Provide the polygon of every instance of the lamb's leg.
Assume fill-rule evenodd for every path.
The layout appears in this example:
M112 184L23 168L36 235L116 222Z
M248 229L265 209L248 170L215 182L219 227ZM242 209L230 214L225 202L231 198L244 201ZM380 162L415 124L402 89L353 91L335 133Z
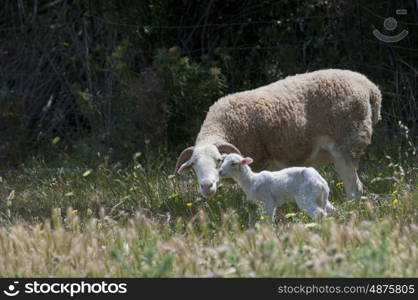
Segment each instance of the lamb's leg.
M333 157L335 168L337 172L342 180L344 184L344 188L348 199L354 199L359 197L362 193L363 189L362 184L358 176L357 171L357 164L351 160L344 157L340 151L336 149L332 149L331 153Z
M336 209L328 200L328 198L325 203L325 207L323 208L326 213L327 216L332 216L336 210Z
M325 208L325 213L326 211L327 216L332 216L336 210L336 208L328 201Z
M252 202L248 202L247 206L248 212L248 226L249 228L254 227L255 223L255 215L257 208L257 204Z
M317 199L318 201L318 203L321 207L325 211L327 216L329 216L333 214L335 210L335 207L330 203L329 198L329 187L327 186L322 186L320 190L321 190L319 194Z
M264 207L266 214L266 218L267 222L272 222L273 220L274 211L275 207L275 203L274 199L269 199L264 202Z
M326 217L326 212L317 204L317 200L318 194L314 192L312 195L312 191L304 192L302 191L296 195L295 198L296 203L298 207L310 217L310 218L315 219L320 216L325 215Z

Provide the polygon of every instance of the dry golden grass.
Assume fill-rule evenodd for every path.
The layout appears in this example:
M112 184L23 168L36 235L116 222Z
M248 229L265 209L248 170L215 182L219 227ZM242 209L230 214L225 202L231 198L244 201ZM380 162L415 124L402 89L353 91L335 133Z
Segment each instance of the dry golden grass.
M223 214L218 224L214 224L202 209L190 218L182 217L170 221L167 216L153 217L152 213L147 216L141 213L120 220L106 216L102 210L97 217L79 217L80 211L69 208L63 216L58 208L53 211L51 218L37 224L20 221L0 228L0 277L26 276L118 277L122 276L157 277L165 276L176 277L190 276L255 277L278 276L397 276L418 276L418 235L417 212L418 196L416 191L403 195L398 202L388 199L378 206L377 200L365 199L358 203L352 202L342 203L336 217L327 219L319 223L313 223L300 213L290 213L275 225L259 224L251 230L242 226L238 215L233 211Z
M241 229L233 212L224 215L222 225L215 231L209 229L208 220L202 211L190 222L177 221L174 228L169 228L166 224L155 222L143 215L138 214L131 218L122 226L116 221L106 216L81 222L75 211L69 209L63 222L58 211L54 212L52 225L49 221L41 225L29 226L24 223L0 228L0 277L24 276L65 276L80 277L89 276L103 277L138 276L142 277L179 276L220 276L224 277L306 276L417 276L418 264L418 227L416 223L407 222L403 224L391 216L381 218L378 222L362 220L357 212L350 214L349 220L341 221L331 218L319 224L297 222L280 224L273 226L266 224L257 226L253 229Z

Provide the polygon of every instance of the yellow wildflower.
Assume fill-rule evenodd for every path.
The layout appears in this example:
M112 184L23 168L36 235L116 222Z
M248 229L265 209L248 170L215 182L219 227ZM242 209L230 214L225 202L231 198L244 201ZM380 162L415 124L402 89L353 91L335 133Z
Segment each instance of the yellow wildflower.
M296 216L298 214L294 213L289 213L285 215L285 218L291 218Z
M90 169L88 170L86 170L83 174L82 176L85 177L89 176L92 172L92 170Z
M55 144L59 142L60 141L60 137L56 136L58 137L56 137L52 140L52 144Z

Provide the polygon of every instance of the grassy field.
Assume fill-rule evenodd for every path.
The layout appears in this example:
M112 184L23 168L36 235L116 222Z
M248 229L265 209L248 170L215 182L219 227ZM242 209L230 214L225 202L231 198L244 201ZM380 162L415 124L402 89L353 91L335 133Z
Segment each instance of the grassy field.
M222 185L214 199L203 199L197 194L194 176L179 177L170 175L166 166L174 162L162 158L146 162L144 157L138 154L134 156L131 165L122 167L99 158L96 165L76 164L67 156L52 164L34 160L16 170L3 171L0 180L0 276L39 276L158 277L208 276L237 277L328 276L332 277L373 276L418 276L418 159L410 150L414 147L411 142L404 147L390 143L371 146L361 163L360 176L367 190L359 201L345 201L341 183L331 167L320 169L331 188L330 200L339 209L335 216L317 223L312 222L291 203L277 210L277 222L272 226L261 221L253 228L247 228L247 210L242 192L234 185Z

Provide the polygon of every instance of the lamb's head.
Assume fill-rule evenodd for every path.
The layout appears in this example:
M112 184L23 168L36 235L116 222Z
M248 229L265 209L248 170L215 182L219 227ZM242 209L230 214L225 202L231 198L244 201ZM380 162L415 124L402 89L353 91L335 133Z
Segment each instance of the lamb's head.
M238 154L234 153L227 155L223 157L223 161L219 169L219 174L221 177L228 178L236 178L242 170L242 166L251 164L253 161L253 159L249 157L245 157L245 158Z
M216 144L200 144L196 146L187 148L182 152L178 158L176 166L175 173L183 173L192 169L195 171L199 184L199 192L205 197L210 197L216 193L217 183L219 180L219 168L222 162L222 153L240 153L236 147L228 143L220 143Z

